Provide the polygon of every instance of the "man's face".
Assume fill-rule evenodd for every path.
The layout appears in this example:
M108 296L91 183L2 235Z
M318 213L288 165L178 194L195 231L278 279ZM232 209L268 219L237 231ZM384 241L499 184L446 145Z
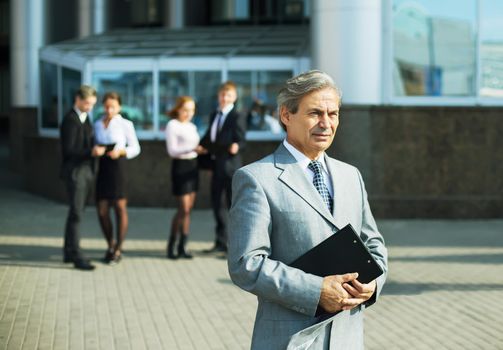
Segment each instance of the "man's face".
M236 101L237 97L237 93L235 89L231 88L230 89L226 89L219 91L218 97L220 110L221 109L222 109L229 105L234 103Z
M297 112L294 114L290 112L284 107L281 108L280 115L282 122L287 126L287 141L311 159L315 159L332 144L339 122L339 100L335 91L331 88L327 88L322 90L312 92L301 99Z
M75 99L75 106L82 112L89 112L93 108L97 101L97 98L94 96L90 96L84 99L81 99L78 95Z

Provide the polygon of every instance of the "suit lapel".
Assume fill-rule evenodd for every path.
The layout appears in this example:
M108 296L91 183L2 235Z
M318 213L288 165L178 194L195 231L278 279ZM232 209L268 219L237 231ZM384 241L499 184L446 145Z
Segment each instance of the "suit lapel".
M308 204L327 220L336 226L339 227L334 219L333 215L332 215L314 186L308 180L303 171L297 163L295 159L282 144L281 144L274 154L276 167L283 170L278 179L303 199Z

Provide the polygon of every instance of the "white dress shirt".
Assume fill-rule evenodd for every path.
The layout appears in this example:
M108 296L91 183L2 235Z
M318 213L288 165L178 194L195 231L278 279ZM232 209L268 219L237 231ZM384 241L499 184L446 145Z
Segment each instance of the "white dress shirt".
M221 112L222 114L220 124L220 130L224 124L228 114L234 108L234 104L230 104L222 109ZM217 134L217 130L219 121L219 117L215 117L211 127L211 131L210 136L211 142L215 142Z
M118 150L125 149L127 158L130 159L136 157L140 152L140 147L138 139L135 132L134 125L131 121L125 119L119 114L111 118L107 128L105 128L104 120L102 117L94 123L94 126L96 143L102 145L115 144L114 150Z
M285 139L283 142L283 144L287 149L294 157L297 161L297 163L304 171L310 183L313 183L314 176L314 172L308 168L309 164L312 161L308 157L298 150ZM333 199L333 187L330 174L325 161L324 152L316 160L321 162L324 181L331 196Z
M80 111L76 106L74 106L74 110L77 114L78 115L80 120L82 124L86 121L87 117L87 113L85 112Z
M171 119L167 124L165 130L167 152L172 158L183 159L193 159L197 157L197 153L193 150L199 145L200 138L195 125L191 122L181 122L176 119Z

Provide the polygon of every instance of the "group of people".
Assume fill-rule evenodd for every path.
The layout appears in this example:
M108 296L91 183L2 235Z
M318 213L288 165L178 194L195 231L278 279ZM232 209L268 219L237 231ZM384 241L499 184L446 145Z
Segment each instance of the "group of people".
M107 249L103 258L104 262L113 265L121 261L123 245L128 226L126 176L126 160L136 157L140 152L140 147L133 123L120 115L121 98L117 92L106 92L102 99L104 114L92 125L88 114L97 101L97 92L93 87L82 85L76 94L73 107L64 117L61 127L62 167L61 176L65 182L70 206L65 229L64 262L72 262L77 269L90 270L96 268L83 254L80 248L79 227L88 195L95 183L96 206L100 225L107 244ZM218 109L211 114L209 127L205 135L200 139L196 126L192 122L196 107L194 98L187 96L178 97L174 106L167 114L171 117L165 128L167 152L172 159L171 174L172 192L177 202L177 209L172 219L166 254L169 259L192 258L186 247L190 229L190 217L199 185L199 169L203 167L212 171L211 192L211 203L216 222L214 246L206 253L227 251L227 212L231 203L231 182L233 173L241 166L240 151L245 145L245 128L241 118L234 105L237 98L237 86L231 81L221 84L218 93ZM112 208L115 213L115 235L110 213Z
M323 72L314 70L297 75L286 81L277 98L279 120L287 135L274 153L242 168L239 153L245 145L245 129L234 105L237 97L236 87L231 81L221 85L218 94L218 109L211 114L209 128L201 140L191 120L196 107L193 97L180 96L169 114L172 118L166 126L167 151L172 158L172 190L178 204L171 226L167 249L167 258L192 258L185 248L190 229L190 214L198 188L198 169L202 166L212 169L211 192L212 207L216 223L216 240L209 252L226 252L230 278L236 285L258 297L258 303L251 349L363 349L363 310L375 303L380 294L387 275L387 249L371 212L363 179L357 168L328 156L325 152L331 145L339 125L341 95L332 78ZM65 261L73 261L77 268L90 269L92 265L81 255L78 244L78 227L87 192L92 183L95 157L100 160L96 189L97 206L101 224L108 246L105 259L111 262L119 261L127 223L126 202L123 183L123 160L138 155L140 149L131 123L120 117L120 98L114 93L105 94L103 101L106 113L92 127L86 115L96 101L96 92L88 87L82 87L77 94L74 109L66 115L62 126L63 168L70 199L70 208L65 237ZM382 272L380 276L367 283L360 281L358 271L326 276L317 276L291 266L292 262L347 225L351 225ZM108 214L110 207L114 208L118 219L117 237L114 241ZM224 211L230 207L229 225ZM332 264L329 258L323 264Z

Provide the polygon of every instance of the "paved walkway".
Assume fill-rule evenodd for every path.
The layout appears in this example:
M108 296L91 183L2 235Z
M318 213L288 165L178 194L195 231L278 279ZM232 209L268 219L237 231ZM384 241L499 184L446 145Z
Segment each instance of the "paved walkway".
M174 211L164 208L130 208L130 228L123 262L113 267L100 264L94 272L78 271L61 262L62 236L66 206L19 191L19 180L6 172L2 162L0 172L0 349L248 349L256 304L255 298L234 286L228 276L225 260L203 255L197 252L211 246L213 220L209 211L196 211L193 216L192 237L189 247L198 256L192 261L170 261L164 258L169 219ZM503 220L479 221L380 220L379 225L387 241L390 253L390 272L388 281L380 301L366 312L366 349L503 349ZM83 246L89 257L98 260L104 254L105 244L100 234L93 208L88 208L83 227Z

